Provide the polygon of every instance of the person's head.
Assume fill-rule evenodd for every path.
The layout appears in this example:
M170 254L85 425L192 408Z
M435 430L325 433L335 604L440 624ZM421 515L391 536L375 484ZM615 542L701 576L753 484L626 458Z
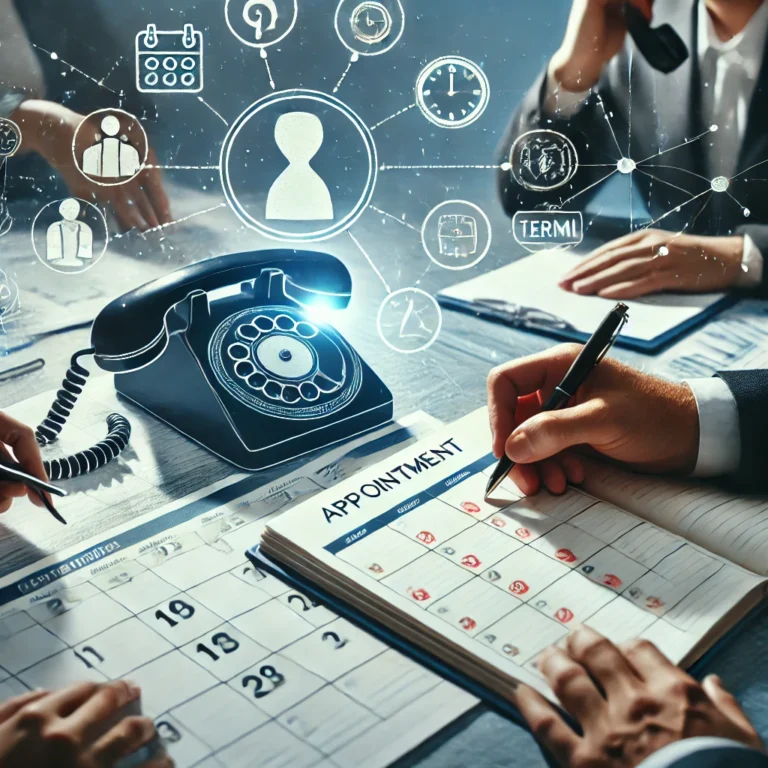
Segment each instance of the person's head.
M324 136L322 121L314 114L302 112L291 112L280 116L276 122L274 135L277 146L290 163L298 163L309 162L317 153L322 145Z
M120 129L120 121L115 115L109 115L104 117L101 123L101 129L106 136L113 137L119 133Z
M68 198L61 203L59 207L59 212L63 219L70 221L75 221L78 217L80 213L80 204L75 198Z

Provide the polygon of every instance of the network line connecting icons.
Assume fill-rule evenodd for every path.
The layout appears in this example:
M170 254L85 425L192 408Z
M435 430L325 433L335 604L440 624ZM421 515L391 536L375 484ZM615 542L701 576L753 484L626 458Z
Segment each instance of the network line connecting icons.
M269 239L289 243L315 243L346 233L380 279L388 295L376 318L381 337L391 349L410 354L426 350L438 336L443 321L437 301L419 287L391 287L351 228L369 208L415 231L432 265L453 271L473 268L488 254L492 238L489 217L475 204L466 200L437 201L420 228L371 205L379 173L390 167L380 164L373 132L411 110L439 128L463 129L481 119L490 99L490 84L481 66L470 59L450 53L413 69L412 103L373 123L367 123L355 109L336 96L357 60L384 55L402 42L407 20L402 0L338 0L332 21L337 38L350 55L345 69L321 91L309 88L277 88L266 52L286 39L296 27L299 17L298 0L222 0L224 25L245 48L257 49L268 76L269 90L231 121L200 96L196 98L227 125L217 165L148 165L151 147L141 119L119 108L104 108L84 117L73 136L72 157L81 175L94 185L109 187L130 183L147 168L174 170L219 170L225 203L245 226ZM141 93L192 94L203 91L205 48L208 33L185 18L183 23L165 29L150 21L137 30L135 41L135 86ZM33 249L44 266L68 274L86 271L104 255L109 236L102 212L86 200L69 198L49 202L39 213L32 227ZM21 132L7 121L0 121L0 158L11 156L21 142ZM109 87L64 60L60 63L111 91ZM213 207L181 219L208 213Z

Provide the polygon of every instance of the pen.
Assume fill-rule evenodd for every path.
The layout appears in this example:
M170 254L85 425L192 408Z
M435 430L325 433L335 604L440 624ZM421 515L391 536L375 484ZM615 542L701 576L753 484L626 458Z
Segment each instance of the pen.
M558 410L567 404L592 371L603 358L609 350L628 319L628 306L620 302L606 317L595 332L586 343L561 382L555 389L542 408L542 412ZM498 487L515 464L505 454L499 461L487 485L486 497L490 496Z
M1 459L0 464L0 481L21 482L33 491L41 500L46 508L57 521L66 525L66 521L56 509L46 496L44 491L62 497L66 496L67 492L59 487L26 473L19 464L13 463L7 459Z

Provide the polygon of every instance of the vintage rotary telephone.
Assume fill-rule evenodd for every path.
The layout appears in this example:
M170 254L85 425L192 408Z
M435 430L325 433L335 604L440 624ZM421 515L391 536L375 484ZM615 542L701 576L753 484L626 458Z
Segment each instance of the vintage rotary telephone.
M335 257L321 253L286 250L269 250L216 257L185 267L138 288L108 304L93 322L91 348L77 353L51 411L36 432L40 445L56 440L89 374L78 362L81 356L92 354L100 368L114 373L117 391L169 425L230 463L248 470L260 470L363 433L391 421L393 411L392 394L337 330L315 318L325 309L347 307L351 296L351 277L345 266ZM67 479L102 466L123 451L131 432L126 418L114 413L108 417L109 436L89 450L46 464L52 480Z

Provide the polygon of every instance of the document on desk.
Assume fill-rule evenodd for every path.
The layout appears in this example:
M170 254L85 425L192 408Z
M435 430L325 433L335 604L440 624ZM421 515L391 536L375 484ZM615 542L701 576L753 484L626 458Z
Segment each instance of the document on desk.
M502 314L505 306L516 305L549 315L566 326L566 330L576 334L591 334L616 302L595 296L581 296L561 289L557 284L569 269L581 262L584 258L564 250L548 250L523 258L509 265L440 291L439 298L445 303L476 309L481 315L484 306L494 308ZM662 294L626 302L630 308L630 323L621 337L650 343L696 318L722 301L725 294Z
M163 742L178 768L251 768L256 754L260 764L288 768L385 768L477 704L476 700L283 582L252 566L245 554L272 515L335 484L434 431L440 424L422 412L337 448L284 477L266 484L258 474L231 477L47 557L0 579L0 701L38 687L55 688L81 680L103 681L126 677L141 687L143 713L153 718Z
M485 485L497 461L488 451L491 442L486 409L482 409L266 523L259 552L352 608L352 613L371 619L498 695L513 700L516 680L528 683L554 699L537 668L538 655L582 623L593 627L618 643L638 635L651 640L675 663L689 665L762 599L767 587L768 520L767 503L735 499L701 488L683 488L654 478L637 478L602 466L581 489L571 488L558 498L544 492L526 499L507 478L493 502L484 499Z

